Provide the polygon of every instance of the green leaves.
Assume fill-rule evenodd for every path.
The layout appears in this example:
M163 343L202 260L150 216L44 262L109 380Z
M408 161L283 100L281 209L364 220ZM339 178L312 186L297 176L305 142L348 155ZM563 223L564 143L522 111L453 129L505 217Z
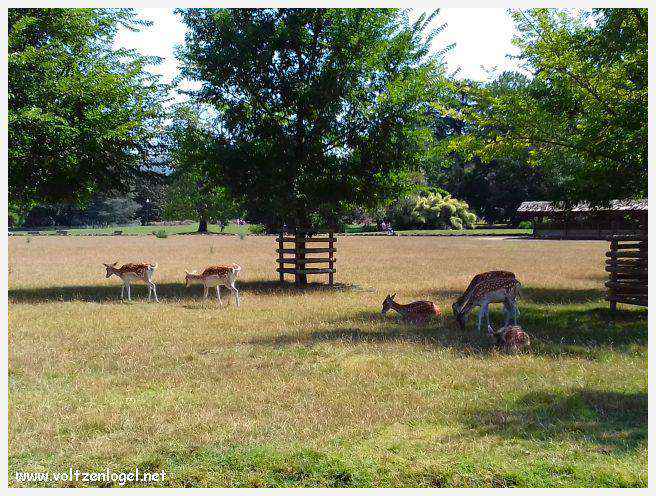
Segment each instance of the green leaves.
M426 102L430 101L442 72L438 61L428 56L427 19L410 26L403 12L387 9L193 9L179 11L188 28L186 43L179 55L184 64L183 74L204 84L197 95L199 101L210 104L218 114L216 141L226 143L220 157L222 178L234 194L245 199L250 216L269 225L335 224L342 215L357 206L374 206L410 188L408 178L413 170L417 170L428 147L429 133L421 132L427 123Z
M156 139L163 114L162 104L165 89L145 68L152 60L127 50L112 50L113 38L119 25L137 30L145 24L130 9L9 9L9 196L15 207L27 209L33 202L55 202L64 201L82 204L88 201L95 191L125 190L130 180L137 176L156 152Z
M512 12L518 32L513 43L521 50L520 59L532 74L531 78L505 73L489 85L467 84L459 88L473 104L462 111L460 117L472 127L472 134L454 139L452 149L466 156L476 156L485 161L526 157L529 164L541 168L553 182L552 199L573 203L585 200L599 206L615 199L644 197L647 193L647 38L639 20L646 20L646 10L628 9L595 10L582 17L551 9Z

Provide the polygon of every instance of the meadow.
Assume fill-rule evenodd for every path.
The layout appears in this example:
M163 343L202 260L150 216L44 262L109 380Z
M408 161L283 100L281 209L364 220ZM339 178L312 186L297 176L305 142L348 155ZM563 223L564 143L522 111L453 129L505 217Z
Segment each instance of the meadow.
M9 482L16 487L15 471L114 470L166 471L165 486L640 486L647 485L647 310L624 307L612 317L603 298L605 242L488 238L338 237L336 287L314 284L303 290L277 282L273 236L205 236L57 237L10 237L9 242ZM517 354L502 354L469 323L465 331L458 330L449 307L475 273L493 269L513 270L523 284L520 321L533 340L531 350ZM229 261L240 263L241 308L201 300L201 287L184 288L184 271ZM120 302L120 280L106 279L102 262L158 261L155 278L161 303L147 303L145 285L133 286L133 303ZM380 316L381 300L395 291L399 302L430 298L442 308L445 317L425 327L401 324L395 315ZM497 327L503 317L497 307L492 316Z

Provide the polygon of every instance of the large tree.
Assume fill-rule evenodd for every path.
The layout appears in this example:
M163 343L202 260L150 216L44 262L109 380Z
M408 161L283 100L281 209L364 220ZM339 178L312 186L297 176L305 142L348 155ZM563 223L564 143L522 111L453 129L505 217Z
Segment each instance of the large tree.
M164 89L145 67L157 59L143 57L133 51L113 48L113 41L118 28L138 29L144 24L130 9L10 9L8 14L9 136L9 204L16 212L29 210L35 203L61 201L82 204L88 201L96 191L126 190L130 183L149 162L163 113L161 103Z
M528 158L528 163L543 170L545 176L554 187L550 189L551 199L572 203L586 201L596 205L606 204L613 199L646 197L647 191L647 9L606 9L590 11L582 15L550 8L512 12L518 30L514 42L520 50L519 59L530 76L528 82L515 75L505 74L491 84L484 85L469 83L459 85L458 91L466 93L474 105L451 113L469 124L470 132L452 141L452 149L464 156L473 154L485 160Z
M387 9L192 9L179 11L188 29L185 44L178 53L183 63L183 75L202 84L195 97L212 106L217 115L216 142L221 149L216 173L235 195L243 198L251 218L273 227L286 223L291 227L322 227L336 224L343 214L357 206L374 206L410 188L409 178L422 162L431 134L424 129L428 118L427 108L441 76L440 53L430 51L433 36L443 27L428 29L435 14L410 22L406 11Z
M223 147L212 128L212 120L207 118L199 109L183 104L174 110L167 134L171 173L169 177L165 215L169 219L181 220L191 218L197 218L199 222L198 233L208 232L208 223L212 221L224 226L231 220L243 215L243 209L238 201L234 199L227 187L223 184L218 165L222 159L219 152Z

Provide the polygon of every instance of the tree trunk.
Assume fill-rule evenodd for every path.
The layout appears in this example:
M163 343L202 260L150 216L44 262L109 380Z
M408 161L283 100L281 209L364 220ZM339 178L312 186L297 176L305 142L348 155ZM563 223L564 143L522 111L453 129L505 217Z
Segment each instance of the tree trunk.
M199 222L198 233L207 233L208 231L208 222L206 217L201 217Z

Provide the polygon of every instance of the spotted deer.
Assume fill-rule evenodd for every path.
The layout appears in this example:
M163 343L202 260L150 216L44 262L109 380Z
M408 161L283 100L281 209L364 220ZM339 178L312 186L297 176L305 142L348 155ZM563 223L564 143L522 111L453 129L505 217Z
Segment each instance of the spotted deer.
M148 287L148 298L150 302L153 295L156 302L159 301L157 296L155 283L151 281L158 264L140 263L129 263L125 264L120 267L116 267L117 262L110 264L103 264L106 269L106 278L116 275L122 280L123 284L121 291L121 299L124 299L124 292L127 288L128 301L131 301L131 285L132 281L139 280L144 281Z
M457 321L463 330L469 314L475 306L479 306L478 321L477 329L480 333L482 323L483 315L486 319L489 333L491 328L489 318L489 303L503 303L506 316L504 325L508 325L511 315L516 326L517 322L517 317L519 313L517 307L517 299L521 285L519 281L515 278L504 277L504 275L495 277L491 276L483 279L464 296L461 306L455 312Z
M489 271L478 274L473 277L465 291L452 306L453 312L456 318L465 301L468 297L471 291L480 283L485 280L503 278L516 279L515 273L507 271Z
M241 270L240 266L235 263L230 265L221 265L206 267L201 274L185 271L185 286L189 287L192 281L200 281L204 287L204 299L208 299L209 287L216 287L216 294L220 305L223 306L220 294L220 286L226 286L235 296L237 307L240 306L239 292L235 286L235 282L238 274Z
M402 317L402 321L418 324L424 324L430 317L439 317L441 313L438 307L433 303L429 301L417 301L407 304L400 304L395 302L396 293L393 295L388 295L383 302L381 314L384 316L390 309L397 311Z
M522 329L519 325L514 325L508 326L508 325L496 330L492 330L492 335L496 340L496 344L501 347L506 351L511 351L515 352L521 349L530 347L530 337Z

